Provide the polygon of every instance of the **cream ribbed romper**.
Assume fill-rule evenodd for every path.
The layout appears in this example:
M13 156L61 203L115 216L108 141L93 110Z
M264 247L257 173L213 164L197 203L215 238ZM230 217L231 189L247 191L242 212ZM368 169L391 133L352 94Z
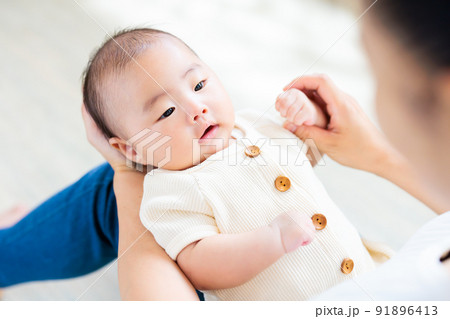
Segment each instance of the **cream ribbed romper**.
M315 238L310 244L284 256L251 280L235 288L204 292L207 296L224 300L306 300L343 281L375 268L375 256L389 258L392 252L388 247L372 243L366 248L356 229L333 202L316 176L306 156L306 147L297 137L268 118L261 118L252 127L252 124L260 115L252 111L240 111L236 117L235 128L243 135L227 148L214 154L198 165L182 171L173 171L157 169L146 175L140 215L142 222L172 259L176 260L179 253L188 245L203 238L223 233L231 234L249 231L268 224L279 214L291 210L297 210L309 217L319 214L326 218L326 226L316 232ZM281 175L290 180L290 188L283 192L275 188L275 181ZM251 145L259 146L260 154L253 158L246 155L244 150ZM342 269L344 260L353 262L353 269L349 272Z

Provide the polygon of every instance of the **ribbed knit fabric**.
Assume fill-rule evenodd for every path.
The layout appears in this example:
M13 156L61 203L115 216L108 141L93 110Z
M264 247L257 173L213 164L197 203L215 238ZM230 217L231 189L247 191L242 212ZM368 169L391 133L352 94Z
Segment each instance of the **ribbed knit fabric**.
M284 256L247 283L234 288L205 292L223 300L306 300L335 285L374 268L375 262L364 245L357 231L332 201L316 176L306 156L306 149L301 141L294 135L269 119L261 118L252 126L259 115L251 110L237 113L235 126L245 135L227 148L214 154L197 166L181 171L157 169L145 177L143 198L140 212L141 220L172 259L176 259L181 250L190 244L203 238L223 233L231 234L249 231L268 224L279 214L291 210L297 210L309 217L319 213L327 218L327 227L318 231L312 243ZM285 192L278 191L273 184L279 175L289 177L292 186ZM341 272L341 263L346 257L354 260L354 269L349 275ZM256 145L261 149L260 155L252 159L244 154L245 146ZM374 255L389 256L388 249L372 243L370 252Z

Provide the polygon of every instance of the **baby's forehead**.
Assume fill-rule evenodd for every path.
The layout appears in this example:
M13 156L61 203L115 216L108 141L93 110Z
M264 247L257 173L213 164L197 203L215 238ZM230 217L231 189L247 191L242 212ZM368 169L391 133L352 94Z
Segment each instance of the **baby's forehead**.
M171 85L165 82L177 82L177 79L181 79L194 64L198 66L205 66L196 53L182 41L176 37L168 34L156 34L142 42L140 47L130 48L134 54L130 54L128 63L117 69L109 74L108 79L104 82L108 88L112 96L122 95L131 84L146 84L149 84L141 89L146 90L151 88L158 89L157 83L165 87ZM139 44L136 37L132 43L136 46ZM135 90L139 87L134 86L130 89Z
M199 58L184 42L173 36L164 34L154 36L151 42L130 60L126 66L116 73L111 73L109 77L104 83L108 91L106 99L110 99L112 105L126 98L129 103L120 103L120 108L137 104L130 102L135 102L137 97L145 94L146 98L150 95L170 90L172 87L177 86L178 80L186 79L186 74L190 71L206 65Z
M161 34L155 38L154 42L146 48L144 49L143 53L153 52L151 50L175 50L179 53L190 57L194 57L197 59L199 59L198 55L184 42L178 38L172 35L165 34Z
M195 53L185 44L180 40L174 37L166 36L158 39L141 51L125 68L125 72L121 72L120 77L132 77L138 75L151 78L164 77L168 75L178 78L184 77L188 70L192 68L192 65L201 66L206 66Z
M151 42L144 43L139 49L135 49L134 54L129 54L129 58L127 62L120 67L112 67L109 71L104 73L104 82L109 84L126 81L136 78L156 78L166 75L170 75L177 76L178 73L186 71L190 65L194 62L200 65L205 65L192 50L183 42L177 38L169 35L162 34L154 37Z

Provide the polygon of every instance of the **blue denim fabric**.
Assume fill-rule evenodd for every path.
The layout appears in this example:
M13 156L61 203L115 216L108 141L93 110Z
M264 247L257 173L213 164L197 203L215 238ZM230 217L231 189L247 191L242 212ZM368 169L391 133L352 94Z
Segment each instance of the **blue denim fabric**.
M61 191L38 206L23 219L15 225L9 228L0 230L0 287L6 287L25 282L54 279L62 279L80 276L94 271L117 258L118 244L118 222L116 201L113 188L113 170L109 164L105 163L93 169L75 183ZM202 292L197 292L200 300L204 300Z
M109 164L105 163L90 171L74 184L61 191L38 206L22 220L12 227L0 230L0 287L5 287L16 284L31 281L68 278L83 275L93 271L103 266L117 257L118 241L118 223L116 202L113 187L113 171Z

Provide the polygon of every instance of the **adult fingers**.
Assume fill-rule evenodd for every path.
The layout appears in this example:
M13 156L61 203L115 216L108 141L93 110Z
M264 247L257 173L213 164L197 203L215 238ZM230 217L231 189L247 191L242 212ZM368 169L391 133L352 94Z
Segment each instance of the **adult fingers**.
M105 151L111 147L108 141L100 130L91 116L87 111L83 103L81 109L82 116L85 128L87 138L90 144L93 145L105 158Z
M302 125L298 126L289 121L285 121L283 125L284 128L289 130L302 140L312 139L317 146L321 151L326 152L327 150L327 146L331 138L331 133L325 129L316 126L312 126Z
M331 116L337 112L337 108L341 99L341 92L327 75L313 75L309 76L302 76L295 79L288 84L282 89L287 90L293 88L303 91L312 91L316 92L326 105L327 112Z

